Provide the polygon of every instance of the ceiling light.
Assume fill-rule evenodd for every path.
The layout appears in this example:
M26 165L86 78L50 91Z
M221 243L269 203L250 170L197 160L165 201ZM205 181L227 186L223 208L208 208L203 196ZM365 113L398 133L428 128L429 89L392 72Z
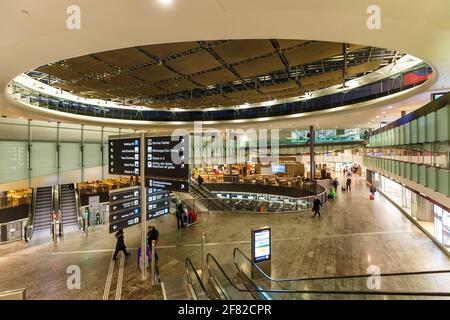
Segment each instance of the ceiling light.
M159 2L165 5L168 5L172 3L172 0L159 0Z

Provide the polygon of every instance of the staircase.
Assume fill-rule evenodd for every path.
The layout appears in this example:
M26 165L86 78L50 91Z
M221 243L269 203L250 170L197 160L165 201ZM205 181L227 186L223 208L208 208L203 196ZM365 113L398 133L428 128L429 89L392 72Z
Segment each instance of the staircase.
M34 231L43 230L51 230L52 216L51 218L52 210L52 187L43 187L41 188L37 188L34 215L33 227Z
M60 206L62 217L62 223L63 227L74 225L78 225L78 207L77 209L75 190L74 184L66 184L60 186Z

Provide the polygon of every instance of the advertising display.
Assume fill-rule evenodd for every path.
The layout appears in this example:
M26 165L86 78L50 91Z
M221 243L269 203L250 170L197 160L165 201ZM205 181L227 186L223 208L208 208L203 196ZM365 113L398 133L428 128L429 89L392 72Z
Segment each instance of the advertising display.
M145 175L149 177L156 177L180 179L188 180L189 176L189 167L188 163L189 155L189 136L180 136L175 139L171 136L167 136L165 137L150 137L146 138L146 144Z
M136 138L130 138L126 139L119 139L109 140L108 147L109 154L108 157L108 162L109 174L118 175L123 175L136 176L140 174L139 170L140 168L140 139Z
M271 260L271 228L262 228L260 229L252 229L252 258L254 263L256 263Z
M282 164L272 164L272 173L285 173L286 171L286 165Z

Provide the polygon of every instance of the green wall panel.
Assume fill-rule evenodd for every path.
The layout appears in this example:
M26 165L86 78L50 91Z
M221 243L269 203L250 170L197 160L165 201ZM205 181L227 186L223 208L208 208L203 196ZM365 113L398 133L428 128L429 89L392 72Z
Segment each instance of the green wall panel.
M450 196L450 170L440 169L438 171L438 190L439 192L448 196Z
M428 167L420 165L422 166L419 166L419 181L418 181L421 185L426 186L427 186L427 168Z
M427 142L426 141L426 118L427 117L423 116L418 119L418 142L421 143Z
M400 145L404 145L405 143L405 125L401 125L399 128L399 143Z
M394 161L394 174L399 175L400 175L400 161Z
M405 178L410 179L408 180L412 180L411 171L411 163L407 162L405 164Z
M417 143L418 141L418 121L417 119L410 122L410 143L413 144Z
M101 144L85 144L84 155L84 166L87 167L92 167L101 166L102 161L101 148Z
M433 189L435 192L437 189L437 173L438 169L434 167L427 167L427 187Z
M405 129L404 127L405 144L411 144L411 122L410 124L409 122L404 125Z
M0 182L4 183L28 178L28 163L27 142L0 141Z
M426 115L426 141L429 142L435 142L436 140L436 128L437 130L436 121L436 112L432 112Z
M49 142L32 142L31 159L31 164L32 172L31 170L32 177L35 177L49 175L57 173L57 148L55 143Z
M411 163L411 180L415 182L419 183L419 174L418 165L414 163Z
M437 129L437 141L445 141L450 140L450 114L449 105L438 110L437 111L437 117L436 121Z
M77 143L62 143L61 146L61 153L60 157L61 163L61 170L64 171L76 170L81 168L81 144Z
M394 145L399 145L400 143L400 127L396 127L394 130Z
M399 162L399 176L400 176L404 178L405 178L405 162Z

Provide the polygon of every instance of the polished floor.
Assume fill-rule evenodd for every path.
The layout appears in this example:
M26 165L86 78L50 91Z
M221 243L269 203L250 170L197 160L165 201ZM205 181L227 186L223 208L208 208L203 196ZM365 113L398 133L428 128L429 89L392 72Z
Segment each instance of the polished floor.
M186 284L185 258L189 256L196 265L200 267L201 251L201 233L206 233L207 249L232 273L232 251L236 246L250 256L250 229L269 225L272 229L273 242L272 257L272 278L287 278L365 274L370 265L377 265L382 273L450 269L450 258L430 239L387 200L378 194L375 201L370 201L368 189L363 179L355 178L352 192L338 191L337 198L323 208L321 217L312 218L312 212L289 214L240 214L230 213L201 215L199 223L188 228L177 230L175 217L170 215L153 222L160 232L160 240L158 245L159 269L169 299L190 299ZM30 244L18 242L0 246L0 291L27 288L27 299L134 299L142 284L139 280L136 252L140 239L140 228L136 226L125 231L127 245L132 255L126 258L121 256L114 262L110 261L114 245L114 236L109 234L106 225L90 229L88 236L77 232L68 235L55 245L46 239L34 241ZM404 278L382 282L389 289L419 291L450 291L450 274ZM80 289L69 289L67 283L71 279L66 270L71 266L80 267L81 283ZM348 288L352 283L345 283L338 286Z

